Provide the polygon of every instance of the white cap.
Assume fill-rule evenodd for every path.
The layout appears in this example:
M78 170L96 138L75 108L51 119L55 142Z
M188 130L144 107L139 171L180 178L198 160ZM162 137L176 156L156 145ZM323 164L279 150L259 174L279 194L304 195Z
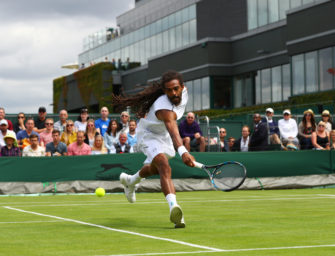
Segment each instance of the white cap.
M268 108L267 107L266 112L269 112L274 113L274 110L272 108Z
M291 113L289 109L285 109L283 112L283 114L287 114L291 115Z
M8 126L8 124L7 120L3 119L0 121L0 125L4 125L4 124Z

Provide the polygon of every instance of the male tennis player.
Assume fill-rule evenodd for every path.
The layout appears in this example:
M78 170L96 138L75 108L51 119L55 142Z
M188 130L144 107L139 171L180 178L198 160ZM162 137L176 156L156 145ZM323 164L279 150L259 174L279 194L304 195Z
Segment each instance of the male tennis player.
M137 130L138 143L138 147L147 157L141 170L132 176L125 173L121 173L120 180L124 187L125 194L129 202L134 203L136 200L135 192L137 184L144 178L150 176L159 174L162 189L170 208L170 221L174 223L176 228L184 228L185 224L181 207L177 204L174 185L171 179L171 168L167 159L174 157L176 148L183 161L187 166L194 167L194 159L185 148L181 139L176 121L183 116L188 98L187 90L183 82L182 76L177 71L168 71L162 75L161 83L155 83L141 92L132 97L122 97L114 96L114 104L124 108L128 106L135 110L140 119Z

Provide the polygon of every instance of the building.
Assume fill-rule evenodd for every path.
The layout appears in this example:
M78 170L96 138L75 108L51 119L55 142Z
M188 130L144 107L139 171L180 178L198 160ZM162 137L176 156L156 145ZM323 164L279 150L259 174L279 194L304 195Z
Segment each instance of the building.
M187 110L202 110L212 108L222 108L226 109L275 102L287 101L291 96L333 90L335 85L335 24L334 19L335 1L327 0L137 0L133 9L117 17L118 28L114 28L89 36L84 42L84 50L79 55L79 62L87 65L92 62L102 62L105 58L140 63L140 67L120 72L121 88L128 93L133 93L139 90L139 85L145 86L150 81L157 80L165 70L174 69L182 73L190 94Z

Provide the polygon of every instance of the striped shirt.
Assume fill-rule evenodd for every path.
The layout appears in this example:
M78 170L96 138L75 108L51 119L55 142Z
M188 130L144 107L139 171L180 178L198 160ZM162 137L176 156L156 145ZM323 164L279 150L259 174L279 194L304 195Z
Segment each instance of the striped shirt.
M20 156L21 154L20 149L17 147L12 147L9 149L8 150L7 146L5 146L1 148L1 153L0 155L4 157L7 156Z

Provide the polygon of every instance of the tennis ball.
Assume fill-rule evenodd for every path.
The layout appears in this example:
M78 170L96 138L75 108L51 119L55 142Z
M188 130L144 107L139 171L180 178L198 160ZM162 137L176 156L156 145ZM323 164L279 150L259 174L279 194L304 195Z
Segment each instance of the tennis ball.
M95 191L95 194L99 197L103 197L105 195L105 191L104 188L99 187L99 189L98 187Z

